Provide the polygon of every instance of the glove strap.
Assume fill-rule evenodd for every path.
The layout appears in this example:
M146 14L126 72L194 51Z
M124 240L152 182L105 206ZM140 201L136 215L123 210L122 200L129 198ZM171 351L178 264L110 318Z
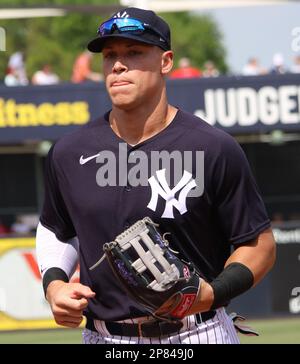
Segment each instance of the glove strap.
M191 280L189 286L185 287L176 293L167 300L159 309L155 311L155 317L162 319L166 317L172 320L180 320L184 318L187 314L193 305L199 293L201 284L201 280L199 276L195 275Z

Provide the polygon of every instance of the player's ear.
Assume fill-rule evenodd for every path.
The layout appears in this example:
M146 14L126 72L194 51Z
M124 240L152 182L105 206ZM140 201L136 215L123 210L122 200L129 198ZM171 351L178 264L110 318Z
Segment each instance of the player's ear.
M166 52L162 53L161 64L161 72L163 75L167 75L171 70L173 66L173 53L170 49L170 51L164 51Z

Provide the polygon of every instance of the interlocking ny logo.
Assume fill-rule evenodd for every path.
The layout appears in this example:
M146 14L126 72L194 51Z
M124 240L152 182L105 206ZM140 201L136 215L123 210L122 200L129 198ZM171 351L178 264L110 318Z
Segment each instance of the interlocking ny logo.
M123 13L118 12L114 17L115 18L128 18L129 16L129 14L125 11L123 11Z
M156 171L156 179L154 175L148 179L149 183L151 187L151 193L152 193L150 201L147 207L155 212L158 200L158 196L161 196L166 202L165 209L162 215L163 218L174 218L173 207L174 207L179 211L181 215L187 212L186 201L188 193L197 185L190 172L184 170L183 176L173 189L170 189L166 179L166 169ZM175 194L179 191L178 201L175 197Z

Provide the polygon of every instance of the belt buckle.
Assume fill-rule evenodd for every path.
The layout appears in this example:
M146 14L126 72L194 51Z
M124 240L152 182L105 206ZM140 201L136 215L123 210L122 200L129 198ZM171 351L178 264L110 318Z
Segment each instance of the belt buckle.
M148 320L144 321L138 322L138 331L139 337L143 338L155 337L160 336L159 321L155 320ZM156 330L154 333L147 332L147 325L148 327L148 331ZM152 324L153 325L157 326L155 328L153 327L151 328ZM144 325L144 329L143 331L143 327ZM146 328L146 332L145 330Z
M139 337L146 338L156 337L160 336L160 332L159 321L155 320L148 320L144 321L138 322L138 331Z
M153 320L149 320L147 321L139 322L138 325L138 332L140 337L148 338L149 337L161 337L166 336L179 331L183 326L183 322L182 321L172 322ZM170 330L170 326L172 326L172 330ZM144 324L144 329L146 329L146 330L143 330L143 326ZM148 330L147 330L147 326L148 326Z

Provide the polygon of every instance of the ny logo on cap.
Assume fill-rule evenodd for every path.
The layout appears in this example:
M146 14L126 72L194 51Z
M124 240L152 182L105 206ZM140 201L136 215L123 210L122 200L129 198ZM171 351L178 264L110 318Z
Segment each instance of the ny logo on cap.
M125 11L121 14L119 11L114 17L115 18L128 18L129 16L129 14Z

